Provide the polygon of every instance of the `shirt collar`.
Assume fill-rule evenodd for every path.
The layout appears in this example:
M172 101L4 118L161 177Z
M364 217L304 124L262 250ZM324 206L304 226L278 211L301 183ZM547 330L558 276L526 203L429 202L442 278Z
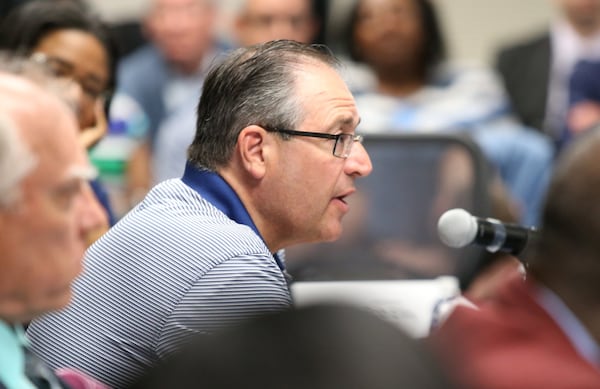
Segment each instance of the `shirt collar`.
M25 374L25 360L24 347L27 344L25 335L21 326L13 326L0 320L0 367L0 382L7 388L21 388L25 389L34 388L30 381L27 378Z
M233 189L221 176L214 172L199 169L194 166L188 161L186 165L182 181L201 195L205 199L234 221L249 227L264 241L258 229L254 223L240 199ZM278 254L273 255L280 269L284 271L285 267Z

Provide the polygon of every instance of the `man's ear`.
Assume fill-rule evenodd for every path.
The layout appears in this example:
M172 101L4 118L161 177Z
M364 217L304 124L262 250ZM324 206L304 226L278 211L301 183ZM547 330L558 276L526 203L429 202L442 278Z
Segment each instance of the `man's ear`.
M246 172L256 179L262 179L266 171L266 159L269 153L270 141L266 130L259 126L252 125L242 129L238 136L237 147L240 159L241 165Z

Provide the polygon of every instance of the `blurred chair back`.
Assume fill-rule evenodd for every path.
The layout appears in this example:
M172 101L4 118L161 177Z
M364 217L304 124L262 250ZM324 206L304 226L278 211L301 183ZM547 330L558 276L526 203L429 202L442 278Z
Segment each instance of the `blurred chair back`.
M422 337L427 335L435 318L436 307L460 294L460 289L467 286L486 258L482 248L451 249L443 245L437 236L437 220L448 209L461 207L476 215L488 215L490 208L488 164L478 147L466 136L447 134L382 134L366 136L364 143L373 163L372 175L356 181L358 192L348 199L351 209L344 219L344 232L337 242L297 246L286 250L287 267L294 280L291 289L296 306L312 305L320 302L353 303L365 307L397 324L413 336Z
M477 146L467 136L448 134L382 134L365 136L364 144L372 160L373 170L371 175L356 181L358 192L348 199L351 209L344 219L344 232L337 242L293 247L285 251L288 268L295 281L384 280L430 279L445 275L457 276L461 286L468 284L484 257L482 249L471 247L458 250L445 247L437 236L437 221L446 210L458 207L466 209L475 215L487 215L490 209L488 164Z

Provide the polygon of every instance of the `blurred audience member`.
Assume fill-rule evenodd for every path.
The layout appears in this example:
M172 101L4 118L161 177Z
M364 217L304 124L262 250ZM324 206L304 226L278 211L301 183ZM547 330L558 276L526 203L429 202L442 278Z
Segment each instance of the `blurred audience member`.
M559 148L563 147L573 138L579 134L599 124L600 122L600 61L579 61L575 66L571 75L569 86L569 102L565 127L564 131L559 142Z
M167 121L176 116L181 108L190 102L197 102L207 70L220 51L216 41L215 25L218 11L214 0L151 0L143 22L143 28L150 42L126 57L119 66L119 92L134 99L149 119L149 127L146 142L134 151L129 162L127 177L127 185L132 204L140 200L152 184L151 160L156 144L156 136L159 128Z
M315 39L319 23L314 13L313 0L291 0L284 2L276 0L242 0L234 25L236 40L239 46L248 46L273 40L288 39L304 43L311 43Z
M318 24L316 15L313 14L312 0L290 0L283 2L279 0L241 0L238 6L236 19L234 23L234 34L237 43L243 47L279 39L289 39L304 43L311 43L316 36ZM196 100L191 99L182 105L172 117L164 121L158 130L152 162L153 182L158 183L170 178L179 178L183 174L186 160L186 151L194 136L194 124L196 117Z
M287 308L291 303L284 265L277 252L285 247L303 242L335 240L342 234L341 220L350 208L346 199L355 192L355 179L370 174L372 167L369 157L354 131L359 120L353 97L335 68L337 62L330 54L317 48L290 41L277 41L236 51L211 69L207 77L199 104L196 136L188 151L189 159L183 178L164 181L153 188L143 201L87 251L86 272L77 282L75 299L68 309L31 323L28 333L36 350L54 367L76 366L109 385L120 387L132 382L140 373L186 343L192 334L210 332L254 315Z
M5 69L15 70L17 63L8 63L6 58L0 58L0 67L0 176L0 283L0 387L9 389L65 387L48 366L30 352L21 325L47 312L64 308L71 300L71 283L82 270L82 260L88 234L105 221L86 181L94 175L94 170L89 164L77 137L78 127L73 113L64 102L23 78L5 73ZM24 67L16 70L40 82L45 80L42 72L29 73L34 68ZM77 372L69 371L78 381L96 385L91 380ZM87 386L94 389L102 386Z
M78 122L80 130L80 142L88 149L95 145L105 134L108 127L106 114L115 85L116 54L115 48L107 30L100 20L86 11L75 2L68 1L54 2L39 0L34 0L15 8L0 27L0 48L30 57L47 68L55 77L71 81L68 90L77 105ZM115 221L107 194L98 181L93 181L92 185L95 193L109 215L110 225ZM97 235L105 231L109 226L105 226Z
M488 159L494 163L511 194L519 203L523 223L533 225L537 224L540 203L545 191L553 157L553 151L550 142L538 133L526 130L509 115L507 102L501 88L491 73L482 69L458 68L447 63L445 59L445 45L432 2L428 0L358 0L352 13L349 25L349 45L354 58L368 64L376 74L377 84L374 89L357 93L357 104L362 118L360 130L364 132L389 132L468 131L479 145Z
M107 130L105 103L109 100L116 83L115 76L116 60L114 46L106 28L99 19L84 10L75 3L69 1L55 2L40 0L33 0L20 7L15 8L1 27L0 38L0 48L31 57L46 66L55 76L72 80L77 88L78 120L81 131L81 142L88 149L98 142Z
M449 389L453 387L443 374L440 368L420 343L406 335L395 326L374 315L356 308L337 306L315 306L262 317L218 334L198 338L181 353L150 373L132 387L137 389L184 388L205 387L215 389L236 389L240 388L257 389L327 389L336 388L359 389L395 389L400 388L423 389Z
M540 35L504 48L498 54L496 62L497 69L502 77L514 111L524 124L544 132L559 142L565 127L569 97L569 79L578 60L600 60L600 0L557 0L560 15L548 30Z
M600 206L597 199L600 194L600 132L592 129L574 141L559 158L547 195L539 238L529 261L526 280L518 278L505 282L495 298L477 310L461 307L456 308L432 340L450 371L469 388L561 388L600 388L600 318L598 284L600 280L600 245L597 238L600 233Z

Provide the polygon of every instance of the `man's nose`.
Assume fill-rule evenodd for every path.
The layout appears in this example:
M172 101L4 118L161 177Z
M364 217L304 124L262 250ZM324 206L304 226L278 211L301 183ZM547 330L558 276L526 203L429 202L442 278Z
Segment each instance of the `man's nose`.
M369 156L365 148L362 143L356 142L351 151L347 159L345 167L348 175L365 177L369 175L373 169L371 161Z

